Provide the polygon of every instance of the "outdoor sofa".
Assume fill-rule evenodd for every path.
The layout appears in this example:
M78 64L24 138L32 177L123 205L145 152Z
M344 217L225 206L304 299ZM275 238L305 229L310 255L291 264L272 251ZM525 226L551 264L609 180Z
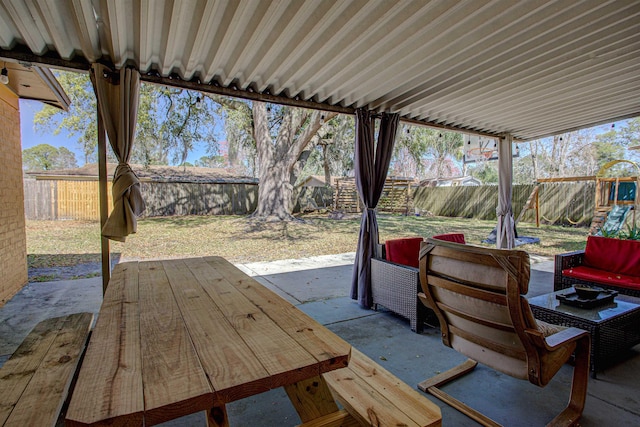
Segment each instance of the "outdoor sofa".
M588 236L585 250L555 255L554 286L555 291L571 287L577 284L601 287L607 289L613 289L623 294L640 297L640 241L596 236Z
M430 312L418 299L417 295L420 289L419 267L419 258L420 244L425 240L421 237L410 237L406 238L388 240L383 244L377 245L377 252L371 261L371 276L373 307L376 311L381 306L405 318L409 319L411 330L419 334L423 331L425 319L430 318L436 321L435 317ZM461 243L465 243L464 235L459 232L433 236L433 238Z

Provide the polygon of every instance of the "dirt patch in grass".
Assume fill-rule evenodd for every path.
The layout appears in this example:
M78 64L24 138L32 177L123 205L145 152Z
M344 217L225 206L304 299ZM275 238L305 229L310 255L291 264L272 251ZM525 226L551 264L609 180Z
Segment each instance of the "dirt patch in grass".
M237 216L197 216L150 218L139 220L138 233L128 237L126 243L110 242L112 257L117 261L198 256L221 256L234 263L288 259L353 252L356 248L361 215L307 214L299 217L300 221L283 223L258 222ZM100 233L98 222L76 221L27 221L27 245L30 279L37 280L38 275L51 279L90 277L100 274ZM495 226L495 222L462 218L424 217L379 214L380 242L388 239L411 236L427 236L449 232L463 232L470 243L480 244ZM520 235L540 238L540 244L520 246L535 255L549 256L585 247L587 229L583 228L569 228L546 226L537 227L522 222L517 228Z

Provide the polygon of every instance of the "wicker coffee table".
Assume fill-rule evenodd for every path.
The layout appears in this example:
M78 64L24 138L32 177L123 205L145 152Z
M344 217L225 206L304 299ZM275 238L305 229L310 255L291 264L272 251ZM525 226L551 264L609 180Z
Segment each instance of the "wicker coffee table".
M598 367L612 360L623 351L640 343L640 298L618 294L612 302L592 308L581 308L565 304L556 298L556 294L569 294L573 292L573 287L559 291L530 298L529 302L534 315L537 319L553 324L570 327L576 327L591 332L591 371L594 379Z

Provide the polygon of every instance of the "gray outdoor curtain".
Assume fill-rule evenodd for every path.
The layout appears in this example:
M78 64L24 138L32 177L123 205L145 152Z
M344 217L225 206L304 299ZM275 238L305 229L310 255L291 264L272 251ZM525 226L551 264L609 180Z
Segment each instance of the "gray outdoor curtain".
M514 248L515 244L515 225L512 208L512 188L513 166L512 148L513 140L512 135L506 135L499 139L498 146L498 170L499 174L498 193L498 204L496 212L497 216L497 231L496 242L497 248L508 249Z
M92 64L91 78L98 102L100 106L101 115L110 144L118 160L118 165L114 173L112 189L113 201L113 209L102 230L103 236L113 240L124 242L127 235L135 233L137 229L137 218L145 209L145 204L141 194L139 179L128 164L134 140L137 117L139 98L140 75L136 70L129 68L122 68L118 73L101 64Z
M355 177L357 189L365 208L361 220L360 230L353 272L351 295L352 299L356 299L362 307L370 308L372 304L371 285L371 258L379 241L378 227L375 210L383 190L392 154L399 121L398 114L382 114L379 127L377 144L375 144L375 115L369 111L358 109L356 115L355 166Z

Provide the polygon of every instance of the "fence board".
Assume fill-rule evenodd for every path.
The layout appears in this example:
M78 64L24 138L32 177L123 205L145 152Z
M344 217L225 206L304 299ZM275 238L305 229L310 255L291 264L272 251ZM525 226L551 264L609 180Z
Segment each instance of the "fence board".
M496 220L496 210L498 198L498 186L488 185L486 186L428 187L417 188L414 194L414 206L423 212L439 216L464 217L488 220ZM540 216L544 223L582 225L589 225L595 204L595 183L590 182L562 183L546 183L540 184L539 202ZM514 218L518 217L535 185L514 185L512 199ZM527 210L520 221L527 222L535 222L535 210Z

